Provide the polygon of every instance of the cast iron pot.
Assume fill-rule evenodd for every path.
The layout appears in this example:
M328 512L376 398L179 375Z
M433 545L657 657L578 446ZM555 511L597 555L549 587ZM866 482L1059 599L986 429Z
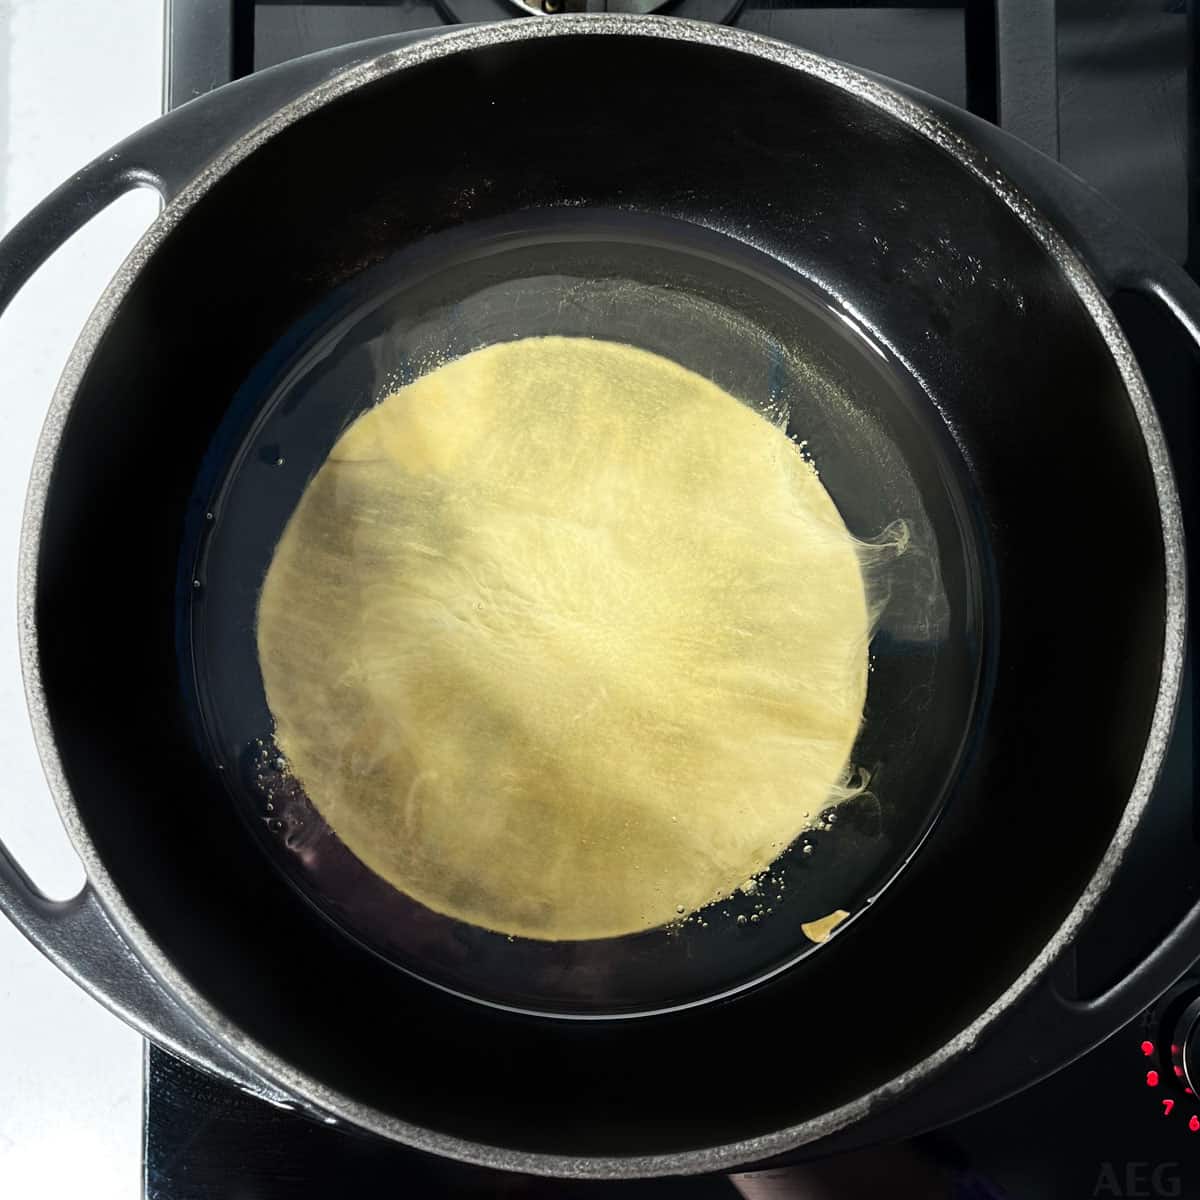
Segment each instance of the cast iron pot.
M54 400L34 471L23 548L20 625L30 707L52 790L89 875L85 892L63 905L42 900L7 855L0 855L0 900L11 917L66 970L154 1040L270 1099L438 1153L508 1169L604 1178L724 1169L807 1147L872 1120L960 1062L1045 976L1104 891L1141 817L1167 747L1180 688L1185 623L1183 534L1168 454L1139 369L1092 276L1058 233L982 154L924 106L846 67L743 32L667 19L596 16L478 26L401 45L347 68L330 57L258 78L181 109L83 170L0 244L0 303L6 302L55 245L118 194L143 183L163 192L168 205L113 281L80 338ZM420 237L526 210L565 207L650 214L728 231L823 287L908 368L969 476L971 536L982 561L981 691L970 718L970 739L943 816L879 904L800 967L722 1002L634 1020L568 1021L509 1012L451 996L391 967L325 922L264 862L198 745L178 646L178 571L196 481L233 397L279 339L329 294ZM1126 999L1144 1002L1189 960L1195 915ZM1095 1041L1135 1010L1106 1004L1084 1037Z

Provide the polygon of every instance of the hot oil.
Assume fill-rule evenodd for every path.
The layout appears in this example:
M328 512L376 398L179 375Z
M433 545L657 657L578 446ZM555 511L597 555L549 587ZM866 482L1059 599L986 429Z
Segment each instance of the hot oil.
M653 1011L727 993L791 963L815 946L803 932L838 911L851 913L832 936L849 936L854 920L882 890L929 830L948 791L969 722L978 677L980 606L968 507L949 438L913 380L815 288L756 250L692 225L625 214L555 213L437 236L362 274L304 317L265 355L235 398L199 482L182 568L183 630L204 740L240 811L289 879L347 932L390 960L444 987L503 1006L580 1015ZM763 877L664 928L624 937L565 943L506 937L442 917L386 885L345 848L291 777L273 742L255 644L257 598L279 537L306 486L348 424L386 395L448 361L496 342L551 335L605 339L651 350L715 382L802 443L851 532L880 550L864 559L877 610L867 707L844 803L820 817ZM907 552L895 554L901 529Z

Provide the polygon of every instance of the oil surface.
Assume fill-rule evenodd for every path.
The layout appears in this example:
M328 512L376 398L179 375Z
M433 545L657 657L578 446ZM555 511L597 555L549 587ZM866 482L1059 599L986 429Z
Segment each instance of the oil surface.
M930 827L946 795L970 721L977 671L951 666L978 658L979 614L966 505L948 436L908 375L814 288L747 246L690 225L623 214L556 212L435 237L360 275L299 324L266 355L236 398L197 487L195 519L181 571L183 638L205 739L230 792L277 865L330 918L377 953L439 985L504 1006L579 1015L653 1011L698 1001L746 985L816 949L800 927L840 910L851 913L832 937L851 936L855 919L902 866ZM391 392L482 346L550 336L605 339L662 355L732 395L794 441L813 462L846 527L863 541L894 542L896 520L905 519L910 550L866 582L883 597L874 634L865 717L851 757L864 770L857 798L820 818L749 891L742 887L694 916L682 898L672 900L673 925L624 936L552 942L473 927L403 894L355 856L295 782L276 746L255 641L257 603L272 555L306 488L351 423ZM925 720L936 704L963 716L955 736Z

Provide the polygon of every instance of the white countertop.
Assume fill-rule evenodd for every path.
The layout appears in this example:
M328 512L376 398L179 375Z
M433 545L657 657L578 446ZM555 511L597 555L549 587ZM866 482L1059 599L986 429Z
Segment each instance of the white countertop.
M133 1200L141 1194L141 1039L70 983L0 917L0 1196L32 1200ZM163 0L108 0L101 4L81 4L76 0L0 0L0 228L7 230L71 172L161 111ZM51 392L73 341L105 283L157 210L157 198L141 191L121 200L74 239L31 282L0 321L0 605L11 615L14 607L17 543L26 482L36 439ZM0 759L6 766L0 793L0 837L47 894L62 898L76 891L83 876L47 794L26 719L12 618L0 633Z

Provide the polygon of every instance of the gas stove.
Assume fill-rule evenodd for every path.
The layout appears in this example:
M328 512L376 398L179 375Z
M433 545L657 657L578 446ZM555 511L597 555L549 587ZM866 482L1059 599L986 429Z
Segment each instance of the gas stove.
M785 40L892 78L998 126L1082 178L1146 233L1158 251L1197 274L1200 263L1200 92L1191 77L1200 37L1200 21L1186 0L1057 0L932 0L917 6L886 0L409 0L398 2L257 3L252 0L167 0L166 105L173 108L227 82L310 53L374 37L486 20L552 19L562 11L622 9L724 22ZM342 1192L358 1196L505 1196L788 1197L1011 1197L1015 1200L1101 1196L1200 1196L1200 971L1199 967L1123 1030L1035 1087L973 1116L968 1098L957 1112L938 1114L937 1131L875 1151L838 1144L845 1153L786 1174L624 1183L569 1183L498 1174L434 1159L274 1108L148 1047L145 1074L145 1195L156 1200L227 1197L290 1200ZM1179 730L1147 831L1068 962L1066 987L1080 997L1096 996L1121 980L1200 897L1200 822L1193 798L1193 712L1190 668ZM1186 511L1197 512L1192 463L1200 369L1189 343L1159 320L1144 297L1120 292L1110 298L1152 387L1172 447ZM1153 921L1138 899L1154 894Z

